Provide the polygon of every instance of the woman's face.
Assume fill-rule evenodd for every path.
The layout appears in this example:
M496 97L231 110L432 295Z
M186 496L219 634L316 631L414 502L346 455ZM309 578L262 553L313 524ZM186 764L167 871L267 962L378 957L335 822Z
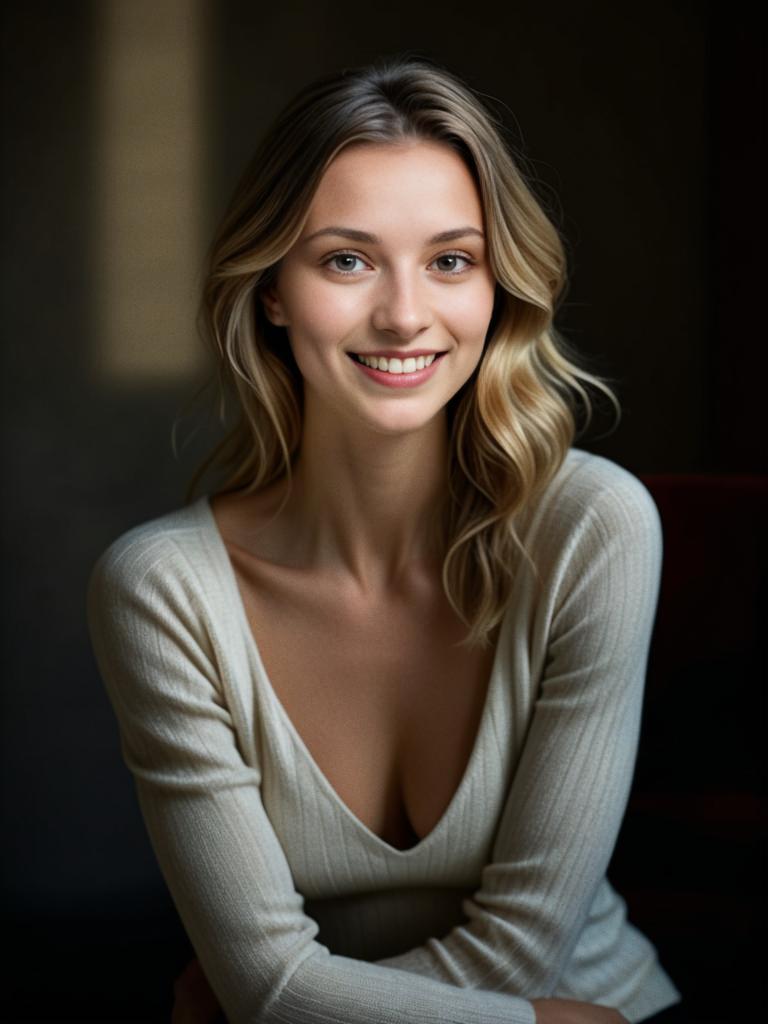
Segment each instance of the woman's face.
M326 415L340 417L348 424L387 434L417 430L434 418L471 375L480 360L493 309L495 281L487 259L481 201L470 172L455 151L439 143L416 141L402 145L361 143L345 148L327 169L314 196L302 235L280 264L275 282L262 296L269 320L286 328L293 353L304 379L305 412L312 402ZM377 360L375 369L361 364L359 357Z

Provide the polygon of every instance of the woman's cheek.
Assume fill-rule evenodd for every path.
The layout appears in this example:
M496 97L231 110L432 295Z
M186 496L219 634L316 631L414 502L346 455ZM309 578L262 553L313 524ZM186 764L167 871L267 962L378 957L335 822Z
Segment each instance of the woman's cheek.
M344 325L360 319L364 315L365 299L358 288L325 282L312 281L297 295L297 308L302 322L306 324L321 322L329 331L343 329Z

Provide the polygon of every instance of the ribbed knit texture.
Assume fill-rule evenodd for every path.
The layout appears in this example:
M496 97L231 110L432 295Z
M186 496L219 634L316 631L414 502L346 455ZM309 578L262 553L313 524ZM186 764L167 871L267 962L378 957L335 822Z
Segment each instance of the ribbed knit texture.
M626 905L605 877L625 810L636 760L647 658L660 584L663 533L655 504L641 481L612 461L572 447L556 477L517 527L541 572L540 587L522 560L498 641L482 720L464 777L439 823L417 846L401 852L378 837L347 808L319 769L270 685L247 619L233 570L207 497L130 530L110 545L93 568L88 589L88 619L94 650L119 725L123 758L134 777L138 800L154 850L179 915L230 1024L336 1022L340 1024L534 1024L533 997L574 998L616 1007L633 1023L681 1000L680 993L659 964L655 948L626 918Z

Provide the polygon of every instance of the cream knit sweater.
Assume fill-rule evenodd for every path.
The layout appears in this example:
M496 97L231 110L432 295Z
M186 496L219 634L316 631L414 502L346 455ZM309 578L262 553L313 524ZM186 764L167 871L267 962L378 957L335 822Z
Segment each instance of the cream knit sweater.
M398 851L369 830L343 803L317 766L269 684L208 497L135 527L114 541L95 564L88 587L88 618L94 650L120 729L121 747L160 868L190 940L231 1024L337 1022L341 1024L534 1024L533 997L566 997L614 1006L635 1023L681 999L649 940L627 921L625 904L605 876L625 810L635 765L647 659L660 582L662 535L657 508L642 482L611 460L572 447L555 478L517 526L541 573L540 587L522 560L503 622L481 723L463 780L438 825L412 849Z

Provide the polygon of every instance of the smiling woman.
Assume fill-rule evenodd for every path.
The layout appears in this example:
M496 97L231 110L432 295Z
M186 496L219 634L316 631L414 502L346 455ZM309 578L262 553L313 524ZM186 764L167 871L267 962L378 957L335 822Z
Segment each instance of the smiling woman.
M681 999L649 940L627 921L625 903L605 878L632 781L661 564L661 524L648 490L621 466L573 446L578 410L591 410L586 386L612 392L580 367L552 323L565 283L565 260L557 232L527 187L490 111L458 77L426 60L403 58L329 76L303 90L273 124L239 186L212 247L202 306L203 323L241 418L192 481L187 506L129 530L102 555L90 576L90 630L154 851L197 956L177 982L173 1024L213 1022L222 1007L232 1024L280 1021L391 1024L408 1020L463 1024L602 1024L643 1021ZM213 465L225 473L219 490L191 500L202 473Z

